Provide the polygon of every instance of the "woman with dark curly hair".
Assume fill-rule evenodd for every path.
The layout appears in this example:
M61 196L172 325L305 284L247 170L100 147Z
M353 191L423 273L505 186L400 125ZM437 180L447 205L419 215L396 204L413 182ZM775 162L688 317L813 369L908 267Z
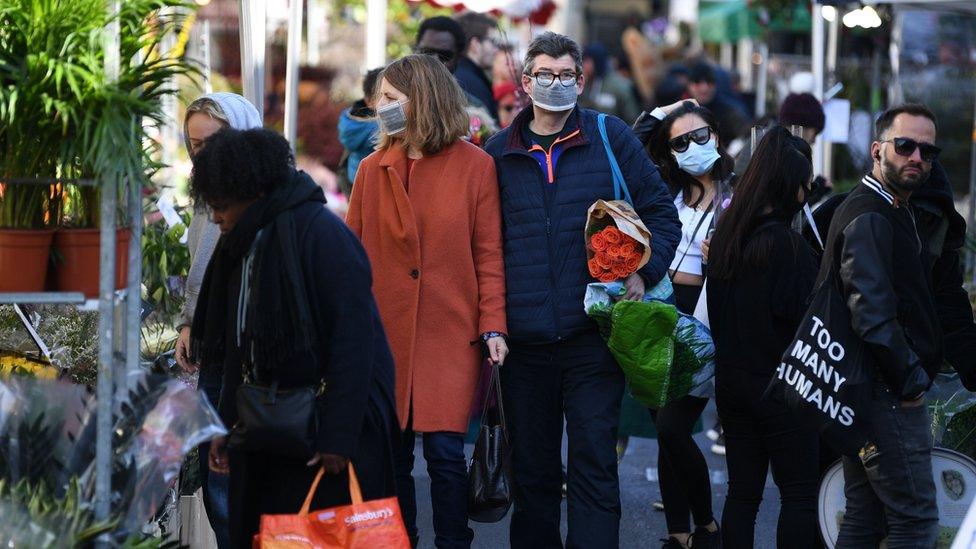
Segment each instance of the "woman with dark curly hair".
M233 427L229 439L215 439L210 450L210 469L230 476L230 532L233 547L249 547L262 514L295 514L299 509L319 467L327 472L312 502L316 510L349 502L347 463L353 461L367 500L393 495L392 433L396 432L393 403L393 362L371 290L371 274L368 260L356 236L325 207L324 193L305 173L296 170L288 142L276 133L261 129L242 131L222 129L208 139L193 159L191 190L194 199L208 206L222 234L206 272L192 326L191 352L201 366L218 368L224 374L219 410L224 424ZM271 417L259 418L245 406L254 388L260 388L260 403L270 394L286 409L260 408ZM302 393L309 395L298 414L286 404ZM294 422L296 429L268 430L283 419Z
M670 273L677 309L684 313L693 315L705 282L705 259L702 246L715 225L731 191L733 160L725 151L717 130L717 120L713 114L693 101L682 101L653 111L639 120L635 128L671 189L682 226L682 237L670 267ZM693 429L714 391L714 384L710 381L697 387L688 395L658 410L651 410L659 442L658 464L660 472L661 492L669 535L664 541L665 548L720 546L718 527L713 515L709 472L705 458L692 437ZM689 523L689 514L694 521L694 531Z
M499 192L492 157L461 138L469 130L465 96L448 70L434 57L411 54L391 64L382 74L376 106L381 132L378 150L360 163L346 222L360 238L376 270L374 289L396 362L397 407L400 424L404 432L397 458L397 481L400 504L409 534L417 540L415 491L412 476L416 432L423 433L423 449L431 479L431 493L436 547L470 547L474 532L467 525L467 474L463 442L477 388L484 345L493 361L503 362L508 351L504 337L506 326Z

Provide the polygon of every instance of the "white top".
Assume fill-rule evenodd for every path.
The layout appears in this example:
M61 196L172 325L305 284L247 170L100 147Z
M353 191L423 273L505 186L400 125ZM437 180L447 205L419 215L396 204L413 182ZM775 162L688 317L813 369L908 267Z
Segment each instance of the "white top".
M703 257L701 245L707 236L714 215L713 211L708 211L708 203L704 201L698 205L698 209L689 206L684 202L683 192L678 194L674 201L682 226L682 236L678 244L670 269L679 272L700 276L702 275L702 263ZM698 228L697 234L691 234Z

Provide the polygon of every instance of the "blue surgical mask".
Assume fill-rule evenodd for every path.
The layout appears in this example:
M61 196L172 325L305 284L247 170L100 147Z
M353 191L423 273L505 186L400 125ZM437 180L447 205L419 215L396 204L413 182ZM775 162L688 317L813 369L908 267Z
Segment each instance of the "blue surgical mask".
M684 171L694 176L699 176L704 174L711 170L715 163L720 157L718 152L715 138L714 137L703 145L700 145L692 141L689 145L688 149L683 152L671 152L675 157L680 168Z

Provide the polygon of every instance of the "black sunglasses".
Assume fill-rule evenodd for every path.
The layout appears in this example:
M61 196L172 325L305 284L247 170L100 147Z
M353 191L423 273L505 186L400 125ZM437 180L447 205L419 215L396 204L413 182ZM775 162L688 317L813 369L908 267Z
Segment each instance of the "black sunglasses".
M455 52L447 50L431 48L425 48L416 48L414 53L433 56L438 58L443 63L448 63L455 58Z
M710 139L712 131L710 127L706 126L686 133L673 138L668 141L670 148L675 152L681 153L686 151L692 141L700 145L705 145Z
M917 148L919 150L921 159L925 162L931 162L937 159L941 151L941 148L927 143L921 143L909 138L898 137L882 142L893 142L895 151L899 155L905 157L911 157Z

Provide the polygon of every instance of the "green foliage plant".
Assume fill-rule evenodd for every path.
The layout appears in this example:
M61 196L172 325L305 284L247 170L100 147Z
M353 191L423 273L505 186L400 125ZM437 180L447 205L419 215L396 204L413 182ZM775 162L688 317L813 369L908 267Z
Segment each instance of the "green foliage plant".
M119 3L119 14L114 17L106 0L0 0L0 179L29 178L57 180L53 185L5 185L0 196L0 227L35 228L60 224L63 212L72 213L72 225L97 226L98 190L70 191L68 204L62 204L66 182L77 179L95 179L112 192L118 192L125 182L142 186L159 166L152 160L158 145L148 138L151 129L163 124L162 98L175 92L175 77L196 72L183 58L160 48L164 34L180 28L194 3L181 0L128 0ZM107 26L116 16L120 30L120 71L115 81L106 74L104 46Z

